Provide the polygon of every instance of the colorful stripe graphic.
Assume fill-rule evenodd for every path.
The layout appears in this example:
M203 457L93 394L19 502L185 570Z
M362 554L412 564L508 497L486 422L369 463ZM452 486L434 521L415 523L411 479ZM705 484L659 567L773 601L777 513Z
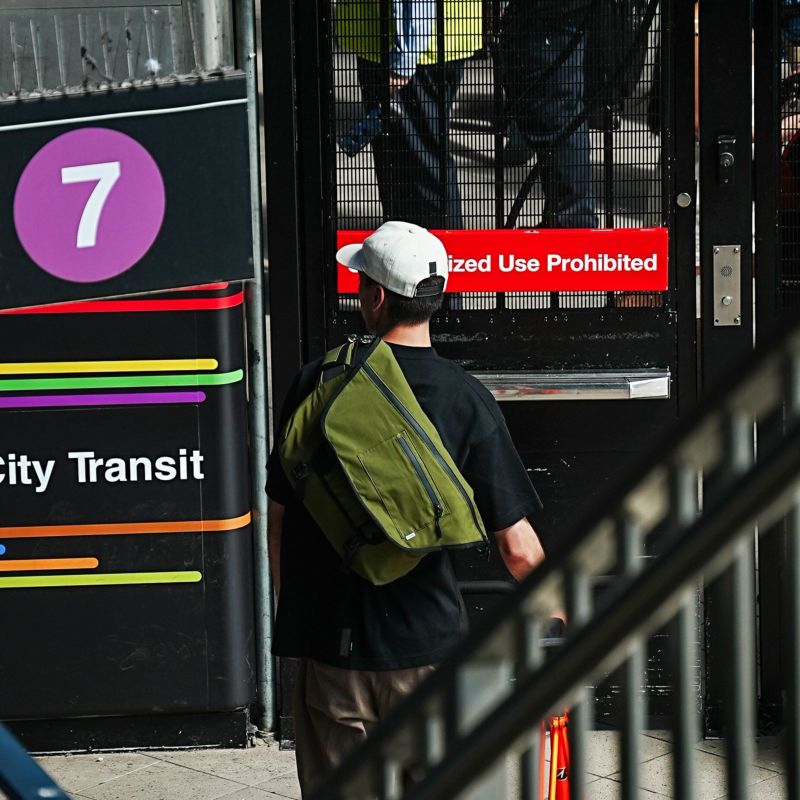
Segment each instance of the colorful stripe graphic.
M139 393L53 395L43 395L0 397L0 409L29 408L59 408L89 406L137 405L186 403L193 404L198 404L206 401L206 394L202 392L143 392Z
M8 560L0 561L0 572L34 571L39 570L60 570L83 569L96 569L99 564L98 558L86 557L84 558L29 559Z
M43 588L89 586L107 586L186 583L195 583L202 580L202 573L195 571L175 571L169 572L116 573L96 574L56 575L6 577L0 577L0 589L27 588Z
M73 536L93 536L139 534L192 533L233 531L244 527L251 523L251 512L235 518L186 521L139 522L129 523L107 523L64 525L24 526L0 527L0 536L7 538L27 538Z
M235 294L218 298L159 299L86 301L50 305L0 311L4 315L51 314L114 313L164 312L171 311L205 311L229 309L242 304L244 295L241 291Z
M189 371L215 370L219 362L212 358L190 359L121 360L92 361L38 362L0 363L0 375L27 374L92 373L146 372Z
M177 386L217 386L235 383L243 380L243 371L239 369L229 372L210 374L172 375L166 376L154 375L98 377L14 379L0 380L0 392L17 391L31 391L53 389L96 389L170 387Z

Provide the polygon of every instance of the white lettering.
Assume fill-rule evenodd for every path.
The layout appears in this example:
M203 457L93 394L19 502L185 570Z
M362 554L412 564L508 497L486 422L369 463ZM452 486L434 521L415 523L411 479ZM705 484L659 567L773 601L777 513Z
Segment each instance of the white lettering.
M77 479L79 483L87 483L87 476L86 463L89 459L94 457L94 451L77 451L68 453L68 458L77 461Z
M566 268L562 264L562 257L556 254L550 253L547 258L547 271L552 272L556 267L561 266L563 272Z
M52 476L55 465L55 460L46 460L44 470L42 467L42 463L35 459L32 464L37 477L38 483L35 489L36 493L42 493L46 491L49 485L50 480Z
M175 458L163 456L157 459L155 476L158 480L165 481L174 480L177 475L177 471L175 467Z

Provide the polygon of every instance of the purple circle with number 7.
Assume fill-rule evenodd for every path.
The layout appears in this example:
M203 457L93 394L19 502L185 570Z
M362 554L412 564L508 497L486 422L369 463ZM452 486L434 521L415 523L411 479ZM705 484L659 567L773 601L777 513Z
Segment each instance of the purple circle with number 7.
M165 208L164 182L156 162L144 147L128 135L105 128L84 128L60 135L41 148L25 167L17 186L14 199L14 221L18 237L25 251L38 266L55 277L75 283L92 283L113 278L127 271L145 255L157 237L163 221Z

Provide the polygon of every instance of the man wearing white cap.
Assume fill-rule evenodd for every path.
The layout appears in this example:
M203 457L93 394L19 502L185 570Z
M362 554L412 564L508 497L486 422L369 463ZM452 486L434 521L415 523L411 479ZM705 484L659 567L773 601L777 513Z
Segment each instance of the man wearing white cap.
M441 660L466 631L467 619L448 552L429 553L410 573L386 585L374 586L354 573L341 571L341 559L294 495L274 449L269 461L269 542L274 581L279 593L273 653L300 660L294 710L298 771L304 795L366 737L373 726ZM510 574L519 581L544 559L541 544L527 517L540 509L540 502L512 442L499 407L489 392L456 364L439 356L431 345L430 319L440 307L448 276L448 259L443 243L425 229L405 222L387 222L361 244L341 248L337 261L359 272L359 300L366 327L390 346L414 394L471 488L487 530L494 530L499 552ZM320 369L320 359L302 369L289 392L281 419L281 427L314 386Z

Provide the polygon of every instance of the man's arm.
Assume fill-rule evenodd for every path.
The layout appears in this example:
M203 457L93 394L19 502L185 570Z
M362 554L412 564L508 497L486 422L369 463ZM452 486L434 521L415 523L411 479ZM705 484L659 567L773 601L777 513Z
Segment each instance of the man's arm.
M524 517L510 527L494 532L501 556L507 569L517 581L521 581L537 566L545 559L544 551L538 536L527 518Z
M501 556L507 569L517 581L521 581L545 559L545 553L537 534L528 520L524 517L510 527L494 532ZM566 613L559 607L550 614L554 618L566 623Z
M285 506L271 499L268 501L267 520L267 532L270 567L276 598L280 593L280 565L281 543L283 531L283 525L285 510Z

